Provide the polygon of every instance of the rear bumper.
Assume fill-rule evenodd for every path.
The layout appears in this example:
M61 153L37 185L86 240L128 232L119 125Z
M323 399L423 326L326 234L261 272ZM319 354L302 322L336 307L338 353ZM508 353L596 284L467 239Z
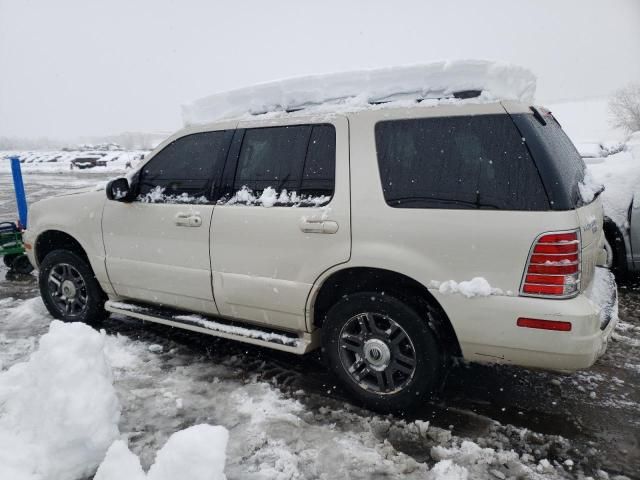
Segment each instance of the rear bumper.
M571 371L589 367L606 351L607 344L618 318L617 289L613 276L607 269L597 268L592 282L588 289L575 298L566 300L555 300L520 297L496 296L479 299L470 299L475 305L473 316L457 317L455 312L448 312L457 332L464 358L471 361L513 364L526 367L563 371ZM519 317L569 322L573 325L571 331L554 331L517 327L516 322Z

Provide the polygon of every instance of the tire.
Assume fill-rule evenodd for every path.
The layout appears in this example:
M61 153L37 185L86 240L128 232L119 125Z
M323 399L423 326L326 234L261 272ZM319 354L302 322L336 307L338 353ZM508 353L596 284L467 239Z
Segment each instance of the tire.
M10 269L18 273L27 275L31 273L34 269L27 256L25 255L18 255L13 261L12 265L11 265Z
M98 324L109 315L104 309L106 297L94 275L92 270L87 261L75 253L65 250L55 250L47 254L40 266L39 277L39 287L42 298L47 309L53 317L68 322L82 322L90 324Z
M609 268L617 275L624 277L627 273L626 250L624 237L614 222L606 218L604 224L605 241L606 243L605 248L609 247L610 259L610 264Z
M10 269L13 267L13 263L15 259L19 257L19 254L9 254L3 256L3 261L6 267Z
M376 292L361 292L344 297L329 310L323 325L322 344L323 353L330 368L346 391L369 409L381 412L402 411L411 410L424 402L440 386L447 363L447 356L436 335L429 325L431 319L422 317L415 309L393 296Z

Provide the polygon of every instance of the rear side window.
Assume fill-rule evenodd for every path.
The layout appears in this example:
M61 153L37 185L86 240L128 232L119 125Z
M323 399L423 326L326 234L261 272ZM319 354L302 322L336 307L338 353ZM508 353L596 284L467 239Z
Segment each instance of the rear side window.
M532 114L514 114L513 119L525 140L540 172L550 200L552 210L569 210L581 205L582 201L579 192L579 184L584 178L586 167L578 151L552 115L544 115L544 124Z
M246 129L242 140L233 187L236 195L221 200L222 203L234 203L291 206L321 205L327 203L333 194L335 179L335 130L333 125L302 125Z
M216 131L188 135L177 139L168 145L151 159L142 169L139 175L139 201L154 203L208 203L214 180L220 176L225 162L233 131Z
M549 205L539 174L519 133L508 115L477 115L385 121L378 123L375 128L378 161L385 200L391 207L410 208L533 210L547 210Z

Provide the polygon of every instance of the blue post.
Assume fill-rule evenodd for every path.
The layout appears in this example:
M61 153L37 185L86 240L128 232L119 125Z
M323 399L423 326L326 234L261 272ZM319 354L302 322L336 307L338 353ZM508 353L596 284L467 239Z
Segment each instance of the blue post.
M18 156L13 156L10 158L11 162L11 167L15 192L20 224L21 224L22 228L27 228L27 204L21 170L20 161Z

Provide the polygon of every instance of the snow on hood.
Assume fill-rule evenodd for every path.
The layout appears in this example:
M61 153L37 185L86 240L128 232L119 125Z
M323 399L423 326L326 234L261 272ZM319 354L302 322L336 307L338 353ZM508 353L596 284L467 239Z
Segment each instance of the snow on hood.
M182 107L184 124L189 125L211 122L227 118L237 118L245 115L297 109L326 103L356 105L362 106L374 102L411 98L416 99L448 97L455 92L470 90L482 90L482 99L487 101L512 100L530 103L535 93L536 79L532 72L525 68L508 64L483 60L460 60L456 61L443 61L432 63L297 77L264 83L215 94L202 98Z

